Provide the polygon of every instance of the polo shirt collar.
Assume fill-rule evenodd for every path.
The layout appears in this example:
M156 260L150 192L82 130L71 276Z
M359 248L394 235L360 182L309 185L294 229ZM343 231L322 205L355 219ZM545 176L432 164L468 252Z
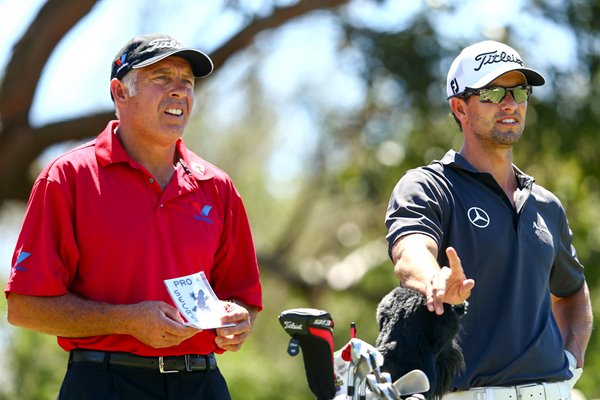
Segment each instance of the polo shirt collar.
M206 180L214 177L214 172L212 168L203 160L198 157L194 157L192 161L190 158L189 151L185 145L182 139L179 139L176 144L176 148L178 153L184 164L184 168L187 168L186 173L190 174L197 180Z
M442 164L453 168L460 169L476 174L480 174L481 172L471 165L462 155L457 152L453 150L449 150L441 160L440 160ZM519 187L524 188L530 187L533 183L535 181L533 177L526 174L513 164L513 169L519 183Z
M116 134L119 124L119 120L111 120L104 130L98 135L95 146L96 156L100 165L104 167L110 164L123 162L131 164L135 162L131 159L122 145ZM176 144L177 151L183 161L184 169L187 168L186 173L192 176L197 180L206 180L214 177L214 172L206 162L198 157L194 157L194 161L190 161L189 151L186 147L182 139L179 139Z
M95 148L96 156L101 166L104 167L113 163L124 162L129 163L131 160L120 142L116 134L116 130L119 124L119 120L111 120L104 130L100 133L96 139Z

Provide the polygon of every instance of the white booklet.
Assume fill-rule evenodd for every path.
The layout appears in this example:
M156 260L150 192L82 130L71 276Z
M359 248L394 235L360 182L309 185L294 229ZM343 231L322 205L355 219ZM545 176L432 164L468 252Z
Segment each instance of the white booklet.
M220 319L225 313L225 309L223 305L219 300L212 289L203 271L197 273L181 277L163 280L171 297L180 312L187 321L186 325L202 329L206 329L219 328L229 326L233 326L236 324L223 324Z

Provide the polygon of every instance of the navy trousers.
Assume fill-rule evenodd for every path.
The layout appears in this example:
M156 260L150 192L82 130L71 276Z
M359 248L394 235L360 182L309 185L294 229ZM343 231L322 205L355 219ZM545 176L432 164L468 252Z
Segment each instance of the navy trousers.
M225 380L218 368L211 370L162 374L158 371L150 369L110 365L98 363L73 363L69 365L59 393L58 400L169 400L193 399L198 400L231 400Z

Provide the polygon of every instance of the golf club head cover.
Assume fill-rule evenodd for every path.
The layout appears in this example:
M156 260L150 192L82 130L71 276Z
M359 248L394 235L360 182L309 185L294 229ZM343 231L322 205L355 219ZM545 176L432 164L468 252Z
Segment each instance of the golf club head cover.
M293 356L298 355L298 345L302 351L305 370L307 379L310 389L318 400L330 400L334 398L336 391L334 380L335 378L333 366L333 329L334 323L329 313L325 311L311 308L299 308L283 311L279 316L280 324L291 337L288 353Z

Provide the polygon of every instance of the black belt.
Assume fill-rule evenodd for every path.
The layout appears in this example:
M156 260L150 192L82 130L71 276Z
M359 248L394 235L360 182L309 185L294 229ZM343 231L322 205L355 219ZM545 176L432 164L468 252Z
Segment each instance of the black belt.
M154 357L148 357L140 356L129 353L106 352L100 351L75 349L70 352L70 363L106 363L110 365L144 368L157 370L161 373L169 373L214 370L217 366L216 358L214 354L204 355L193 355Z

